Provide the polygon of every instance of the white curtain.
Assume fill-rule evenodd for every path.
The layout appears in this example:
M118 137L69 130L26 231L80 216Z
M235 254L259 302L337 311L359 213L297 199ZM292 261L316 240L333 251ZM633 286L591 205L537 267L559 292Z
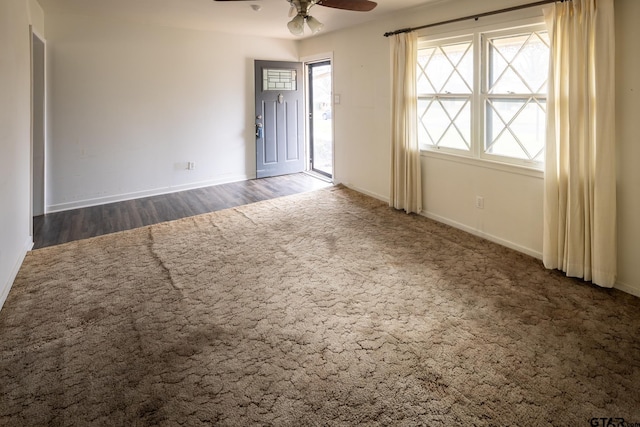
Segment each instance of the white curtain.
M420 152L417 137L417 102L416 79L417 55L417 37L413 32L394 35L392 41L393 68L392 121L392 135L390 199L389 204L397 209L403 209L408 213L414 212L419 213L422 209L421 168Z
M545 16L551 40L551 58L547 115L548 124L545 166L543 259L545 267L564 271L568 276L581 278L605 287L613 287L616 279L616 206L614 65L615 61L614 18L613 0L571 0L545 9Z

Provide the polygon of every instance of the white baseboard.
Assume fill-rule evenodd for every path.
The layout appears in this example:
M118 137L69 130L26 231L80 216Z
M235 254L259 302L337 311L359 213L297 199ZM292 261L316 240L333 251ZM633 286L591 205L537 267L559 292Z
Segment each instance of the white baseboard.
M333 184L341 184L348 188L358 192L374 198L389 204L389 198L385 196L360 188L349 183L344 183L336 182Z
M424 211L420 214L435 221L443 223L498 244L534 257L538 259L542 259L542 253L498 237L477 230L458 222ZM348 183L341 183L349 188L374 198L389 203L389 198L363 189Z
M451 226L477 236L517 251L531 256L541 260L542 258L542 253L530 249L514 243L480 231L474 229L465 225L434 214L423 212L422 215L431 219ZM614 286L616 289L635 296L640 297L640 288L623 282L617 282Z
M33 240L31 236L29 236L26 241L21 250L14 266L12 269L7 281L2 285L2 289L0 291L0 310L2 309L3 305L6 300L17 275L28 251L32 250L33 244Z
M74 209L95 206L141 198L173 193L229 183L254 179L256 176L240 175L236 175L221 179L217 179L186 184L128 193L89 199L75 201L71 202L48 205L46 208L46 213L51 213L64 211Z
M617 282L614 286L614 288L637 297L640 297L640 288L631 285L626 283L621 282Z
M536 258L542 260L542 253L512 242L487 233L479 231L461 223L424 211L421 214L426 217L464 231L477 236L509 248Z

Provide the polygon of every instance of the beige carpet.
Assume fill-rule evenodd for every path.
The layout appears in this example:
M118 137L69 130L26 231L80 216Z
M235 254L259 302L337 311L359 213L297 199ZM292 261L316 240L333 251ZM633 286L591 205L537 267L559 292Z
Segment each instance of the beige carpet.
M592 417L620 418L640 424L640 299L620 292L600 289L543 269L539 261L425 219L393 211L379 201L336 187L30 252L0 315L0 425L119 425L264 425L287 426L318 425L446 425L562 425L589 426Z

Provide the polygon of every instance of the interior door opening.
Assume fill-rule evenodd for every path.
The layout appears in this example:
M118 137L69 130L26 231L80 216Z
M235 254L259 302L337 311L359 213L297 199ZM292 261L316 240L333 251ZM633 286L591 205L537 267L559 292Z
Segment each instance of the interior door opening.
M333 114L332 91L332 66L330 60L308 64L308 107L309 115L308 119L309 139L309 160L310 170L314 172L330 178L333 178Z
M32 157L31 161L32 175L31 179L32 197L31 203L32 211L32 217L45 214L45 89L45 42L32 31L32 71Z

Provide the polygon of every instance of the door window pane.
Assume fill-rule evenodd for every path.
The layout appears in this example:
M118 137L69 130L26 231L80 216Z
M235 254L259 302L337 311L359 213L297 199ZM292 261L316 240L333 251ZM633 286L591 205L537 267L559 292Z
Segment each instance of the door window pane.
M297 74L296 70L270 69L263 69L263 91L297 91Z

